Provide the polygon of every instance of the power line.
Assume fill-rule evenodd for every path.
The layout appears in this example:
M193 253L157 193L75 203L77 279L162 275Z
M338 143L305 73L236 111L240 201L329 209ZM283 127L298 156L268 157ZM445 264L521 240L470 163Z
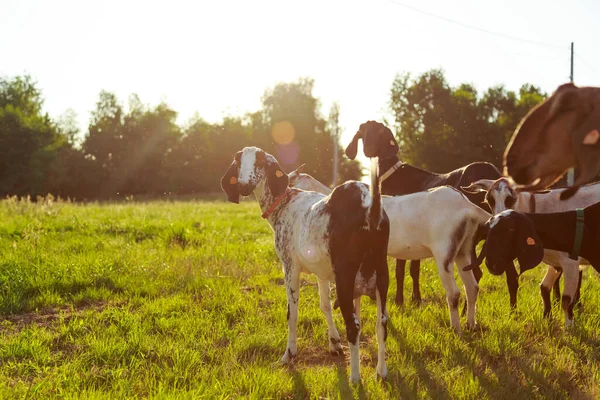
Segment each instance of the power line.
M446 22L461 26L465 28L471 29L488 34L508 39L536 45L550 47L564 50L569 47L565 46L553 44L535 41L531 40L508 35L501 33L491 31L444 17L417 8L400 2L395 0L387 0L392 3L412 10L428 16L442 20Z
M598 75L600 76L600 72L598 71L583 59L579 54L575 53L575 56L587 66L587 67Z

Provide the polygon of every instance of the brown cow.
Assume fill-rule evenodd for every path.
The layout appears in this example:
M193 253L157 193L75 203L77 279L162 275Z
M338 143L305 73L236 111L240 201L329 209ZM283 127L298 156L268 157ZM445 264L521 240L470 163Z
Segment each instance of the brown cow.
M517 128L504 154L504 174L510 177L525 190L535 190L547 188L560 179L569 168L577 167L578 175L572 188L560 194L562 199L572 196L580 186L593 181L600 172L600 87L578 87L570 83L560 86L546 101L535 107L526 115Z

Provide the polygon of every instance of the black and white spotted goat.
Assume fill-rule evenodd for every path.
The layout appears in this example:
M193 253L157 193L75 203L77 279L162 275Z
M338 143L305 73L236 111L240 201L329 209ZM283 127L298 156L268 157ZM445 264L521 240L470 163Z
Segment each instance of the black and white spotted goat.
M437 187L447 185L458 189L480 179L496 179L501 177L500 171L492 164L485 162L475 162L447 173L439 174L423 170L401 161L397 156L399 149L396 141L390 129L383 124L375 121L367 121L361 125L345 152L350 159L355 159L357 152L358 140L362 139L364 152L367 157L378 157L378 164L382 194L395 196L409 194L427 190ZM401 305L404 301L403 289L406 259L396 259L396 280L397 284L396 303ZM410 273L413 284L413 301L420 302L421 298L419 284L420 260L412 259L410 266ZM468 199L474 204L489 212L489 209L484 202L484 195L465 193ZM481 271L478 266L474 271L478 281L481 277ZM507 279L515 280L518 278L507 275Z
M386 305L389 280L386 258L386 252L389 234L389 220L381 206L381 197L376 184L371 186L372 194L366 184L351 181L337 187L327 196L288 187L288 177L282 170L273 156L256 147L247 147L236 154L233 162L221 180L221 185L231 202L238 203L240 195L247 196L254 192L263 214L274 231L276 251L282 263L288 303L288 345L281 362L288 363L297 355L296 329L298 316L299 280L301 271L317 275L320 295L320 306L328 323L330 352L342 353L339 334L334 324L329 296L329 282L335 280L338 299L346 327L351 359L351 381L356 382L360 380L359 338L360 330L360 321L353 311L353 299L362 295L368 295L377 300L377 317L376 330L378 346L378 358L376 370L379 377L386 378L385 345L387 334Z
M517 192L506 178L495 180L481 179L462 190L475 193L485 192L486 200L495 215L509 209L524 213L551 213L567 211L585 207L600 202L600 184L593 184L581 187L575 195L565 200L560 200L560 195L568 189L563 188L534 193L535 192ZM579 293L581 285L581 265L587 265L588 261L579 256L576 260L571 259L568 253L547 249L544 253L543 261L550 266L540 286L544 307L544 316L549 316L551 312L550 293L553 285L558 292L558 279L562 272L565 280L565 294L576 303L579 298ZM566 325L572 325L568 307L564 309ZM506 269L507 273L512 269L514 272L514 267ZM516 287L511 292L516 292ZM557 231L562 228L556 227Z
M478 284L473 273L463 271L463 266L474 265L474 247L485 235L486 223L492 215L473 204L460 191L448 186L442 186L431 190L402 196L383 196L383 205L390 221L390 236L388 244L388 255L395 258L408 259L420 259L434 257L446 293L452 327L459 333L460 325L458 310L459 291L453 274L454 262L459 268L459 272L465 288L467 300L467 321L470 328L475 327L475 315L478 290ZM301 189L329 193L331 190L309 175L295 171L290 174L290 184ZM354 308L361 309L358 301Z
M522 213L512 210L508 210L494 216L490 221L486 244L486 263L490 272L499 275L512 265L514 259L518 258L521 272L535 267L541 262L544 255L544 249L550 249L562 252L571 252L576 241L577 223L578 216L576 211L570 211L554 213ZM583 209L582 239L580 245L579 255L600 273L600 249L598 245L600 238L600 202ZM565 326L571 326L573 319L573 298L576 287L576 280L571 277L567 278L567 269L565 269L565 287L562 299L562 305L566 315ZM573 271L570 275L577 275L577 271Z

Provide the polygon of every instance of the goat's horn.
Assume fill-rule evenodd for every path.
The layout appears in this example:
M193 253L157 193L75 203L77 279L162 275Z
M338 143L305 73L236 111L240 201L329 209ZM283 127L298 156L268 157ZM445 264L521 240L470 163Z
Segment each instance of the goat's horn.
M289 173L288 175L290 175L294 173L300 173L301 169L307 164L305 163L302 164L294 170Z

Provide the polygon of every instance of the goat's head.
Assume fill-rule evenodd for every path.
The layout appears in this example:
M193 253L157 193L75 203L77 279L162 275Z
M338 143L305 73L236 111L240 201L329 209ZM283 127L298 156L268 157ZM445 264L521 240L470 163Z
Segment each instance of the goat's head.
M486 224L488 229L485 246L486 252L486 264L490 272L495 275L500 275L505 272L507 268L512 268L513 261L516 257L519 261L520 273L533 268L539 264L543 258L543 245L531 221L523 214L510 210L494 215Z
M514 208L518 198L517 193L510 183L507 178L501 178L497 180L483 179L473 182L469 187L461 187L462 190L468 193L476 193L485 192L485 201L489 206L493 214L497 214L508 209Z
M244 196L248 196L258 187L266 182L270 191L273 196L277 196L283 193L288 186L289 181L287 176L283 171L274 157L260 149L255 147L247 147L236 154L232 163L221 180L221 187L228 197L228 201L238 203L240 195Z
M571 167L577 167L579 171L575 187L591 182L600 172L600 88L589 87L579 88L572 84L566 84L559 87L546 101L535 107L523 118L510 141L504 155L504 174L511 177L517 183L523 185L525 190L534 190L547 188L554 183ZM576 188L567 194L575 194Z
M396 156L399 150L398 145L390 129L381 123L374 121L368 121L360 125L359 129L351 142L347 147L345 152L349 159L355 159L357 152L358 140L363 139L363 149L365 156L369 157L390 158Z

